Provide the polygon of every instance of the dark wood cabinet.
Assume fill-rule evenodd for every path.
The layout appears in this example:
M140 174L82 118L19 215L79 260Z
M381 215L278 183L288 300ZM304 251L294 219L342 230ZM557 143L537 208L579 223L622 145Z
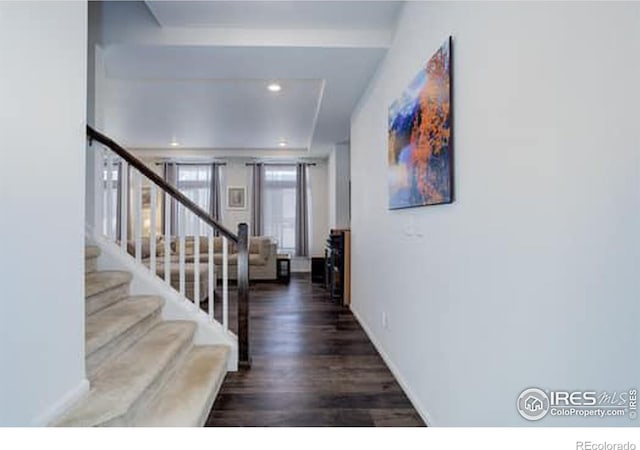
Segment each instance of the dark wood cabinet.
M314 283L325 283L325 276L326 268L325 270L326 263L326 259L323 257L311 257L311 281Z
M326 286L332 298L332 299L345 305L350 305L350 230L340 229L333 229L330 233L325 251L326 271Z
M277 278L280 282L285 284L289 284L290 280L291 264L290 266L291 261L289 255L277 255Z

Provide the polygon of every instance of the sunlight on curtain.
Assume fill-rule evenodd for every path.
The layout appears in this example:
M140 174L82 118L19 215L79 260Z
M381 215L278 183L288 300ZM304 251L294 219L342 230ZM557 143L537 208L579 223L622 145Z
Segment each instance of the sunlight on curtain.
M120 171L121 165L118 159L114 159L113 165L111 169L111 217L107 216L108 188L108 171L105 162L105 166L103 170L103 215L103 230L111 229L115 231L115 235L119 240L120 232L120 186L119 182L120 178Z
M178 164L177 171L177 189L199 206L207 212L210 208L212 165L194 165ZM183 224L179 214L178 227L179 233L184 228L186 236L207 236L208 226L194 214L187 214L186 223Z
M296 166L292 165L280 166L269 165L264 167L263 194L263 227L264 235L276 239L278 246L278 252L294 254L296 238L295 231L296 196Z

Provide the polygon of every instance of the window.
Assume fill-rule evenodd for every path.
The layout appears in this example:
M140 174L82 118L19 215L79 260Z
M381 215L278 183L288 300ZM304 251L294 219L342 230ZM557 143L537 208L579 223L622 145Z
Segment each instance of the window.
M103 170L103 209L102 213L103 219L103 230L107 235L120 236L120 197L121 193L119 183L119 175L121 166L119 161L114 161L111 170L111 185L108 184L108 171L106 163ZM109 194L110 198L111 205L109 207Z
M264 171L263 214L264 234L278 240L278 252L294 254L296 238L295 232L296 194L296 166L265 166Z
M210 211L212 165L197 165L177 164L177 189L182 193L199 206L206 211ZM179 233L185 226L185 236L191 236L198 235L203 236L207 236L209 226L189 211L186 215L186 223L182 223L182 215L178 214L178 227Z

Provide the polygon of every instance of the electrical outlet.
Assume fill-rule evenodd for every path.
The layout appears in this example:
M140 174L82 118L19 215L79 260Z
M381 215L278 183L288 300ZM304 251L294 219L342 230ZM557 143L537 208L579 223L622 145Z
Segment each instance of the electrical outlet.
M388 329L388 318L386 312L382 312L381 318L382 326L384 329Z
M405 235L405 236L410 237L414 236L416 232L415 218L413 216L409 216L404 224L404 228L403 231Z

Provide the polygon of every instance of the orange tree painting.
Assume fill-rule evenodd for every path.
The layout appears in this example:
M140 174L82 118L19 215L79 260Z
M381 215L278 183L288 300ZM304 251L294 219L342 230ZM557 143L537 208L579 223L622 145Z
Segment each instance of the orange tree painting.
M453 202L451 128L452 122L451 99L451 37L439 48L399 98L389 108L388 154L389 162L389 208L394 209Z

